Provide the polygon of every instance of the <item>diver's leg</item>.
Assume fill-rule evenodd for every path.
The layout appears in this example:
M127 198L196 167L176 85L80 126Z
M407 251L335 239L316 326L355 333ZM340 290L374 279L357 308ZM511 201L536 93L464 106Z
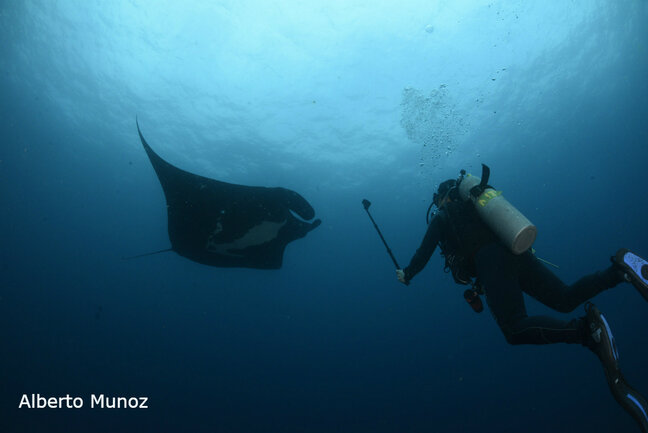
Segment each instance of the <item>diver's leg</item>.
M539 260L532 253L528 252L520 256L520 284L524 291L545 305L557 311L566 313L572 311L579 305L603 291L616 286L623 281L622 274L614 263L606 269L583 277L570 286L565 284Z
M492 244L482 248L476 255L475 260L477 275L481 285L484 290L489 307L507 341L511 344L546 344L563 342L568 343L583 343L585 332L584 319L577 319L566 321L544 316L528 317L524 302L523 293L519 283L519 257L515 256L499 244Z
M645 398L628 384L620 371L618 350L608 322L602 313L592 304L588 302L585 306L588 334L586 338L586 345L599 357L604 369L609 387L615 399L639 424L644 433L648 433L648 403Z

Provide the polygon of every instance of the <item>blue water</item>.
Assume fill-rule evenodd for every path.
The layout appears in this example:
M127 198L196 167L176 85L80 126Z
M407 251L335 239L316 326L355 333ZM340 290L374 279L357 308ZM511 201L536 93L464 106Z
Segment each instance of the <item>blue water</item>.
M610 395L599 361L581 346L508 346L489 313L473 314L436 254L408 288L398 283L390 260L360 203L364 197L372 201L371 211L402 266L407 264L425 232L425 212L437 184L464 169L477 173L482 162L492 167L491 182L538 226L538 255L561 266L556 272L567 283L608 265L609 256L622 246L648 256L646 165L648 158L648 2L636 0L516 1L358 1L125 1L97 2L32 0L5 2L0 6L0 240L0 431L5 432L514 432L640 431ZM170 252L126 262L120 258L169 247L164 194L137 136L136 115L149 142L165 159L186 170L228 182L295 189L312 204L323 225L287 247L281 270L220 269L199 265ZM595 298L615 332L625 378L644 395L648 394L646 302L626 283ZM83 397L83 409L17 409L23 394ZM113 396L148 396L148 410L89 409L91 393ZM529 312L574 317L584 312L560 315L529 299Z

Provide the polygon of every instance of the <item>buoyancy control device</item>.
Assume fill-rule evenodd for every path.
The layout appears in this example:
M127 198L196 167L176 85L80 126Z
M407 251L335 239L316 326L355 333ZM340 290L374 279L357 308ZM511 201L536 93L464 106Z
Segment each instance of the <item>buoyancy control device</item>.
M457 183L460 198L464 201L471 201L480 217L496 235L504 245L508 247L514 254L519 255L531 248L537 234L537 228L518 210L505 199L501 191L497 191L487 184L490 174L490 168L482 163L482 178L473 176L462 170Z
M426 213L426 223L431 224L430 213L433 206L443 202L447 196L451 201L467 203L471 202L479 217L491 230L500 241L510 249L514 254L519 255L530 249L534 253L531 247L537 235L537 228L518 210L503 197L501 191L496 191L488 182L490 175L490 168L482 163L482 178L466 174L466 170L461 170L459 178L455 181L446 181L451 185L446 187L445 192L440 191L436 194ZM451 270L455 281L459 284L470 285L470 289L465 290L464 298L474 311L479 313L483 311L483 304L480 297L485 292L478 279L473 280L468 270L462 266L461 259L457 264L455 255L447 253L442 246L442 253L446 258L446 271ZM543 262L555 267L559 266L539 258ZM458 230L452 225L452 230Z

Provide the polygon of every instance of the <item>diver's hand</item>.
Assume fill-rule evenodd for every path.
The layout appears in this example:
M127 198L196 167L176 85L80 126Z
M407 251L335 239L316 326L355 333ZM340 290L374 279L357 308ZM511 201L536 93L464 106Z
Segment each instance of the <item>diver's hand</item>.
M409 281L406 280L404 271L401 269L397 269L396 272L398 280L402 283L406 285L409 285Z

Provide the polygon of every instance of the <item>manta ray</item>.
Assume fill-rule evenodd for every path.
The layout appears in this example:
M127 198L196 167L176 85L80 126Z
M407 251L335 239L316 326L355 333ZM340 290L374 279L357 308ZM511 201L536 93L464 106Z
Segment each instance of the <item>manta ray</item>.
M157 155L146 141L136 120L139 137L160 182L166 199L168 219L168 234L172 247L158 252L171 251L198 263L219 267L237 267L267 269L277 269L282 266L284 250L289 243L304 236L321 224L321 220L315 218L314 208L297 192L281 187L270 187L250 186L228 183L194 174L174 166Z

